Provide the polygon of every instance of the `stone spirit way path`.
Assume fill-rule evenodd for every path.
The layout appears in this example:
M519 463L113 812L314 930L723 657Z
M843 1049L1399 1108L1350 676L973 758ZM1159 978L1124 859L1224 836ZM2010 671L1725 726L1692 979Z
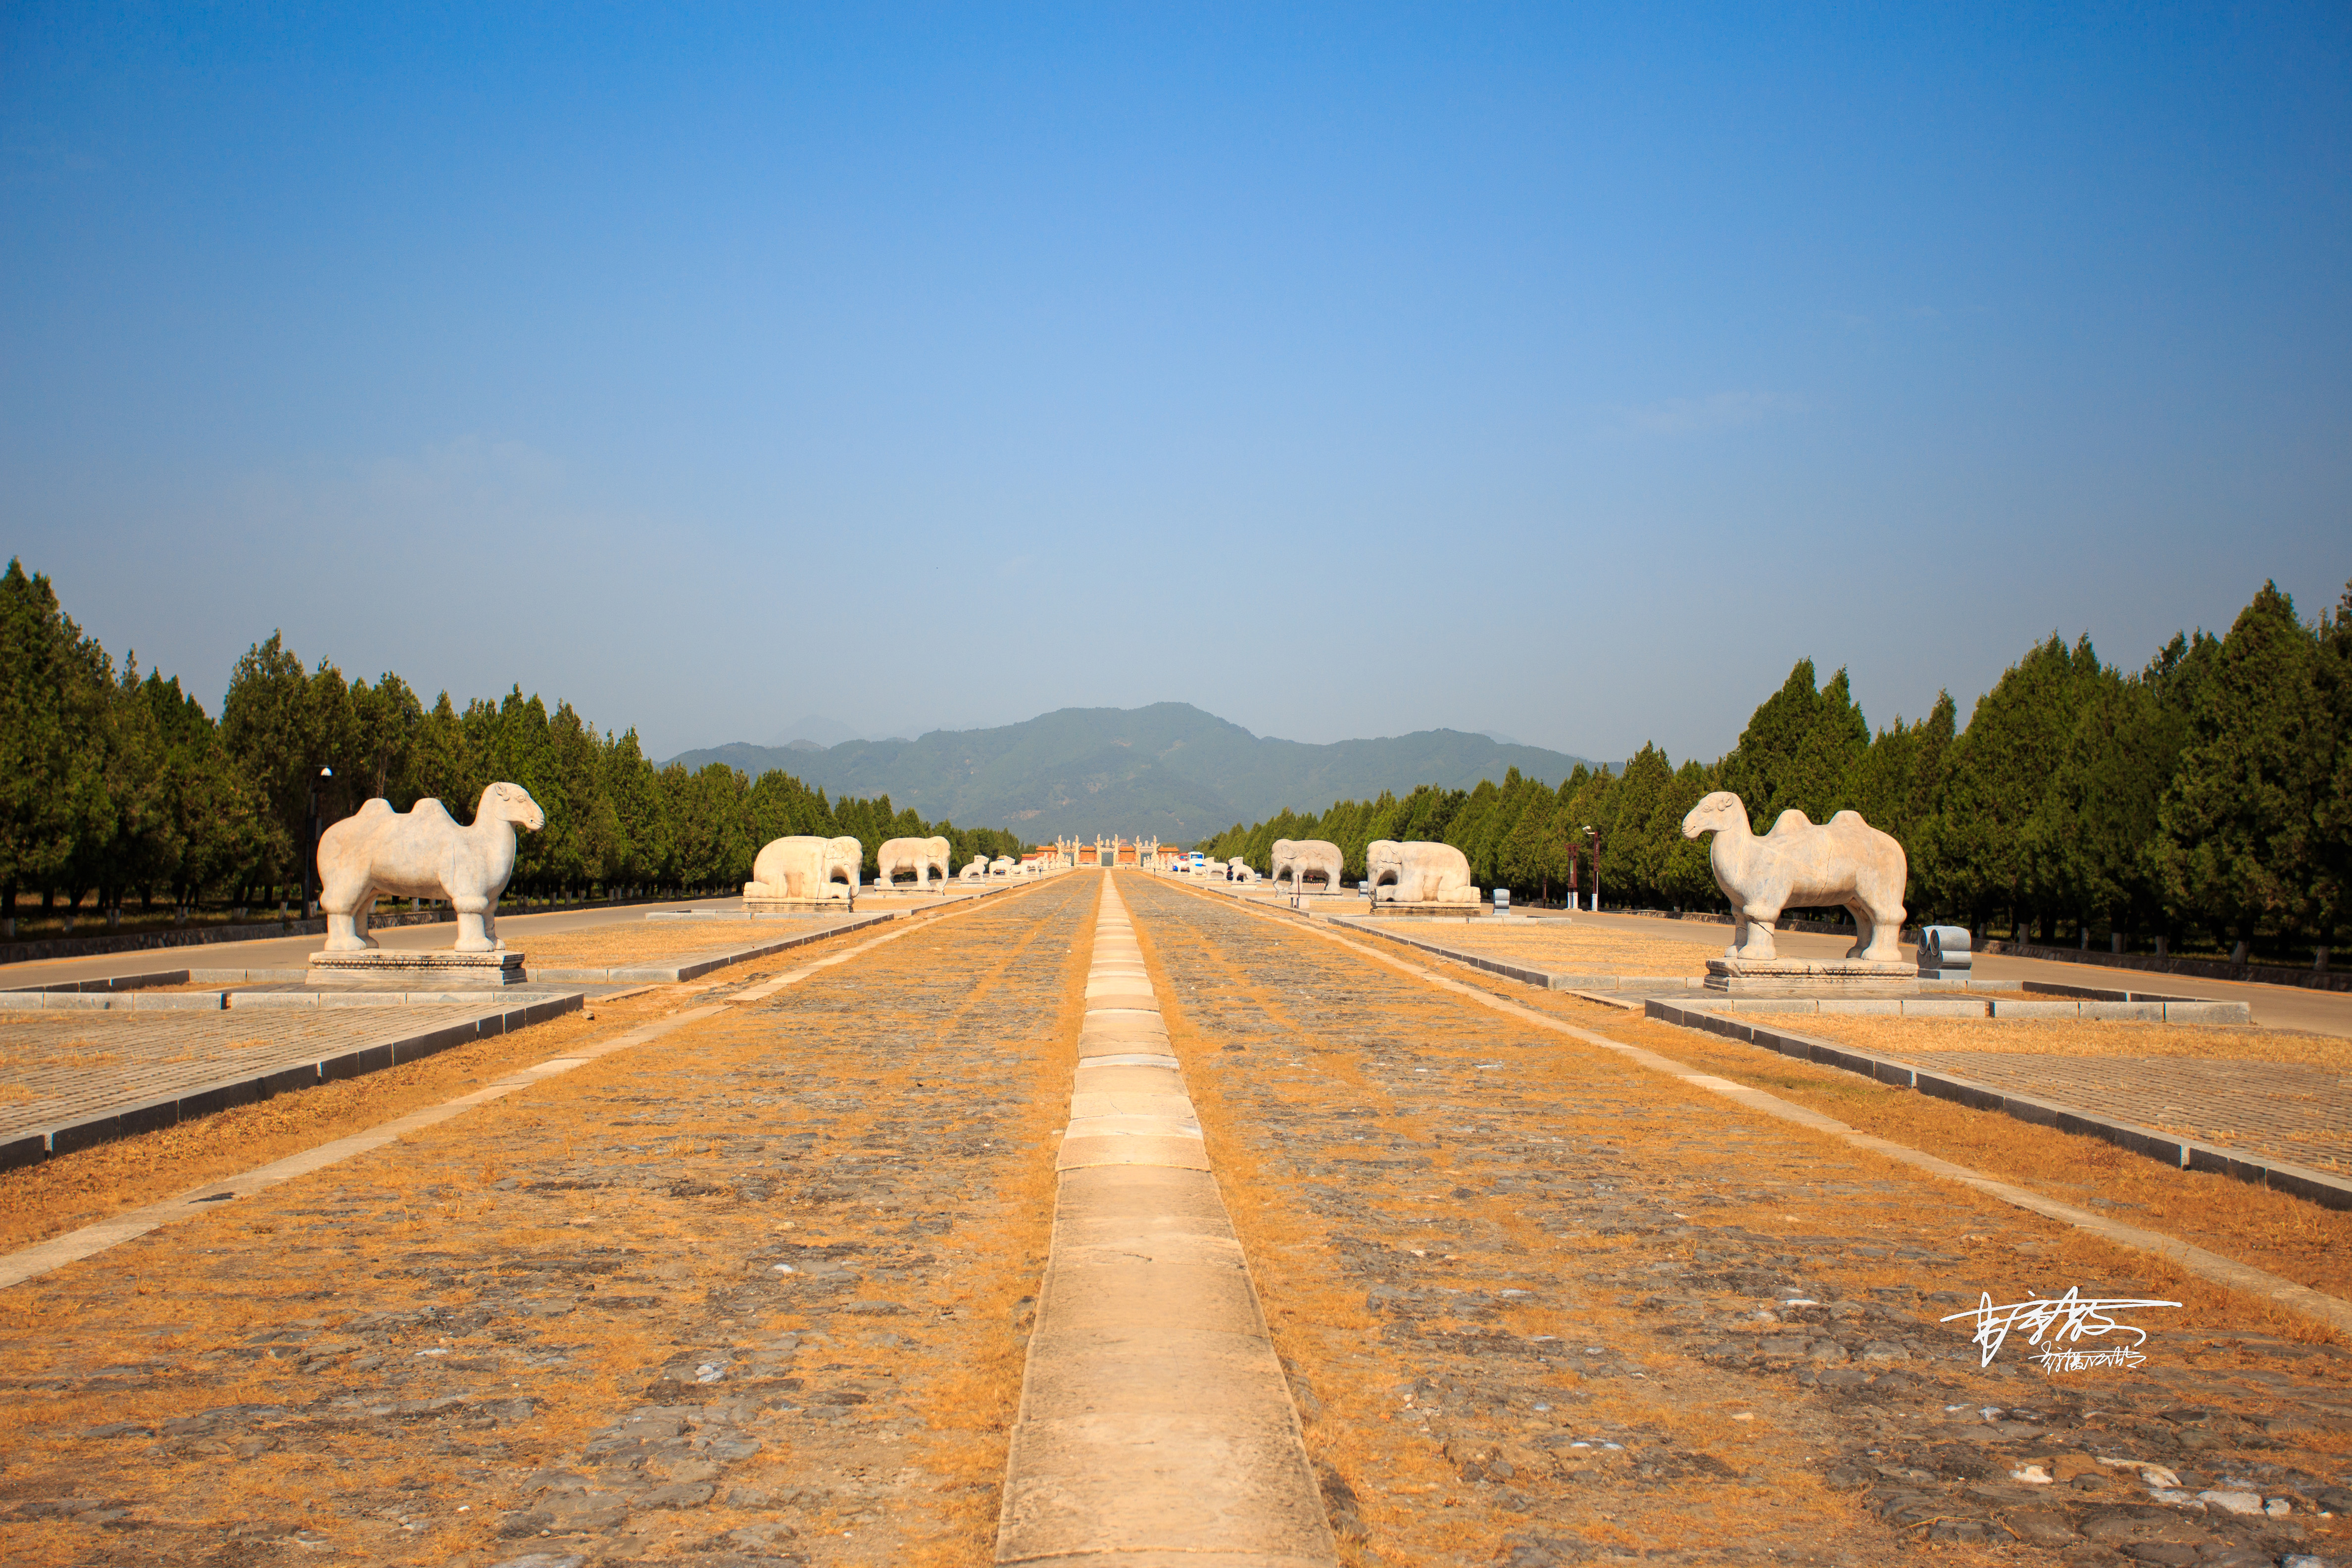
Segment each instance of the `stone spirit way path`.
M733 1005L393 1143L0 1292L0 1561L16 1563L575 1563L679 1559L705 1565L975 1563L990 1556L1031 1305L1050 1235L1054 1137L1067 1114L1098 879L1069 876L954 913L781 988L791 953L677 998Z
M2017 1340L1987 1369L1949 1312L2033 1293L2171 1298L2137 1256L1742 1107L1444 990L1298 923L1154 879L1121 879L1164 1018L1300 1410L1330 1515L1355 1563L1533 1567L1618 1559L1880 1563L1930 1544L1940 1560L2273 1564L2291 1551L2338 1559L2352 1483L2343 1455L2352 1423L2352 1356L2249 1331L2217 1290L2195 1300L2201 1321L2150 1312L2147 1362L2132 1370L2045 1377Z
M1124 907L1111 878L1103 882L1069 1122L1061 1147L1053 1246L1010 1456L996 1562L1082 1568L1150 1568L1179 1562L1199 1568L1331 1568L1338 1562L1291 1399L1228 1217Z

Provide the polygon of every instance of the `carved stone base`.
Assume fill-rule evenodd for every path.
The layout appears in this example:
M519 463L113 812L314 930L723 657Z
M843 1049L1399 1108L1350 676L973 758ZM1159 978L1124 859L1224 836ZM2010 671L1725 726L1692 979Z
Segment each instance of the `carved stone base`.
M843 898L819 899L761 899L746 898L741 901L746 913L853 913L852 900Z
M1371 906L1370 912L1376 916L1424 917L1467 919L1486 917L1487 906L1475 902L1403 901L1392 900L1383 900Z
M1882 962L1855 959L1812 961L1790 959L1757 960L1718 958L1708 960L1706 990L1739 994L1771 995L1821 994L1865 985L1877 994L1891 995L1917 991L1919 976L1916 962Z
M306 974L307 984L339 988L418 991L468 991L525 984L524 954L519 950L500 949L486 952L461 952L453 951L398 952L379 949L361 952L317 952L310 955Z

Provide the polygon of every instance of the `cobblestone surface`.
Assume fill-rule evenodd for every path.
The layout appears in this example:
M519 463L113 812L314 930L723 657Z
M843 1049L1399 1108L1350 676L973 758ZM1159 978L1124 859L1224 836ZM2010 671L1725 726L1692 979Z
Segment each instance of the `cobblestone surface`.
M1792 1130L1425 985L1298 928L1140 879L1127 890L1219 1173L1296 1389L1335 1521L1356 1563L1541 1565L1612 1560L1882 1562L1923 1548L1947 1560L2269 1564L2289 1551L2341 1553L2340 1513L2351 1504L2352 1356L2216 1322L2167 1323L2151 1312L2146 1362L2129 1371L2044 1376L2015 1342L1988 1369L1947 1312L2078 1286L2085 1296L2156 1295L2126 1255ZM2231 1512L2243 1492L2284 1514Z
M1029 1304L1050 1218L1051 1134L1066 1105L1095 884L1076 877L953 915L801 982L206 1219L170 1228L8 1293L0 1312L0 1559L13 1563L585 1563L682 1558L705 1565L985 1561ZM730 973L729 989L793 967L787 956Z
M189 1092L230 1079L249 1078L497 1015L520 1001L497 1005L411 1005L323 1010L299 1008L0 1013L0 1142L61 1122L78 1121Z

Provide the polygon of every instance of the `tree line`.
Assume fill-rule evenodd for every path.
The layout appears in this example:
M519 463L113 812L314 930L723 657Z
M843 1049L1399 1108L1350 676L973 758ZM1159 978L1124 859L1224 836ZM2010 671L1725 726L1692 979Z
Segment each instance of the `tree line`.
M1674 761L1652 744L1618 767L1579 768L1556 789L1513 773L1467 791L1428 787L1231 827L1198 847L1218 858L1242 855L1264 873L1275 838L1327 838L1341 847L1351 876L1362 875L1364 845L1377 838L1438 840L1464 849L1479 886L1507 886L1517 898L1557 896L1574 866L1583 892L1593 889L1593 830L1604 902L1652 908L1723 910L1703 842L1681 837L1682 816L1715 789L1738 793L1759 834L1791 807L1818 822L1851 808L1902 842L1909 859L1911 915L2033 941L2186 946L2324 964L2344 925L2352 878L2352 584L2334 609L2306 623L2274 584L2264 584L2223 636L2178 634L2137 669L2102 662L2086 637L2070 646L2055 635L2027 651L1975 705L1964 730L1946 692L1925 718L1872 731L1840 669L1823 685L1808 658L1755 711L1734 749L1711 763Z
M192 905L207 897L239 905L289 898L300 882L314 814L322 827L379 795L405 811L419 798L438 797L464 822L488 783L509 780L528 789L547 816L543 832L520 835L512 890L534 897L612 897L733 889L749 878L759 847L782 835L855 836L865 845L869 875L880 843L892 837L947 837L954 862L1022 852L1020 837L1005 831L929 823L882 797L832 800L780 770L751 778L727 765L656 767L643 754L635 731L600 731L566 704L520 692L457 706L445 690L429 708L397 674L351 680L326 659L308 668L275 632L236 661L217 721L173 678L113 658L64 613L47 579L12 560L0 580L0 913L15 913L20 893L71 909L94 891L99 907Z

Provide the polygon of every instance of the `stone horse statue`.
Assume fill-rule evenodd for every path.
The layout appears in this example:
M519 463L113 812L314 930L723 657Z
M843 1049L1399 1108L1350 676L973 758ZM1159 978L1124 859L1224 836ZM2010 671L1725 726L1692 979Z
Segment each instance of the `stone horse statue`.
M1714 830L1709 867L1732 908L1736 939L1726 958L1769 962L1776 957L1772 926L1785 908L1842 905L1854 915L1860 935L1848 958L1886 963L1901 963L1898 939L1906 912L1902 900L1907 879L1907 858L1900 843L1851 810L1838 812L1827 825L1813 825L1801 810L1784 810L1768 836L1756 837L1739 795L1720 790L1706 796L1685 816L1682 826L1686 839Z
M396 812L383 797L370 799L352 816L330 826L319 843L320 903L326 918L328 952L363 951L378 947L362 924L377 896L447 899L457 914L458 935L454 951L469 952L495 951L495 908L511 875L516 858L516 826L538 832L546 821L542 810L523 787L501 781L483 790L472 825L460 827L437 798L419 799L408 813Z

